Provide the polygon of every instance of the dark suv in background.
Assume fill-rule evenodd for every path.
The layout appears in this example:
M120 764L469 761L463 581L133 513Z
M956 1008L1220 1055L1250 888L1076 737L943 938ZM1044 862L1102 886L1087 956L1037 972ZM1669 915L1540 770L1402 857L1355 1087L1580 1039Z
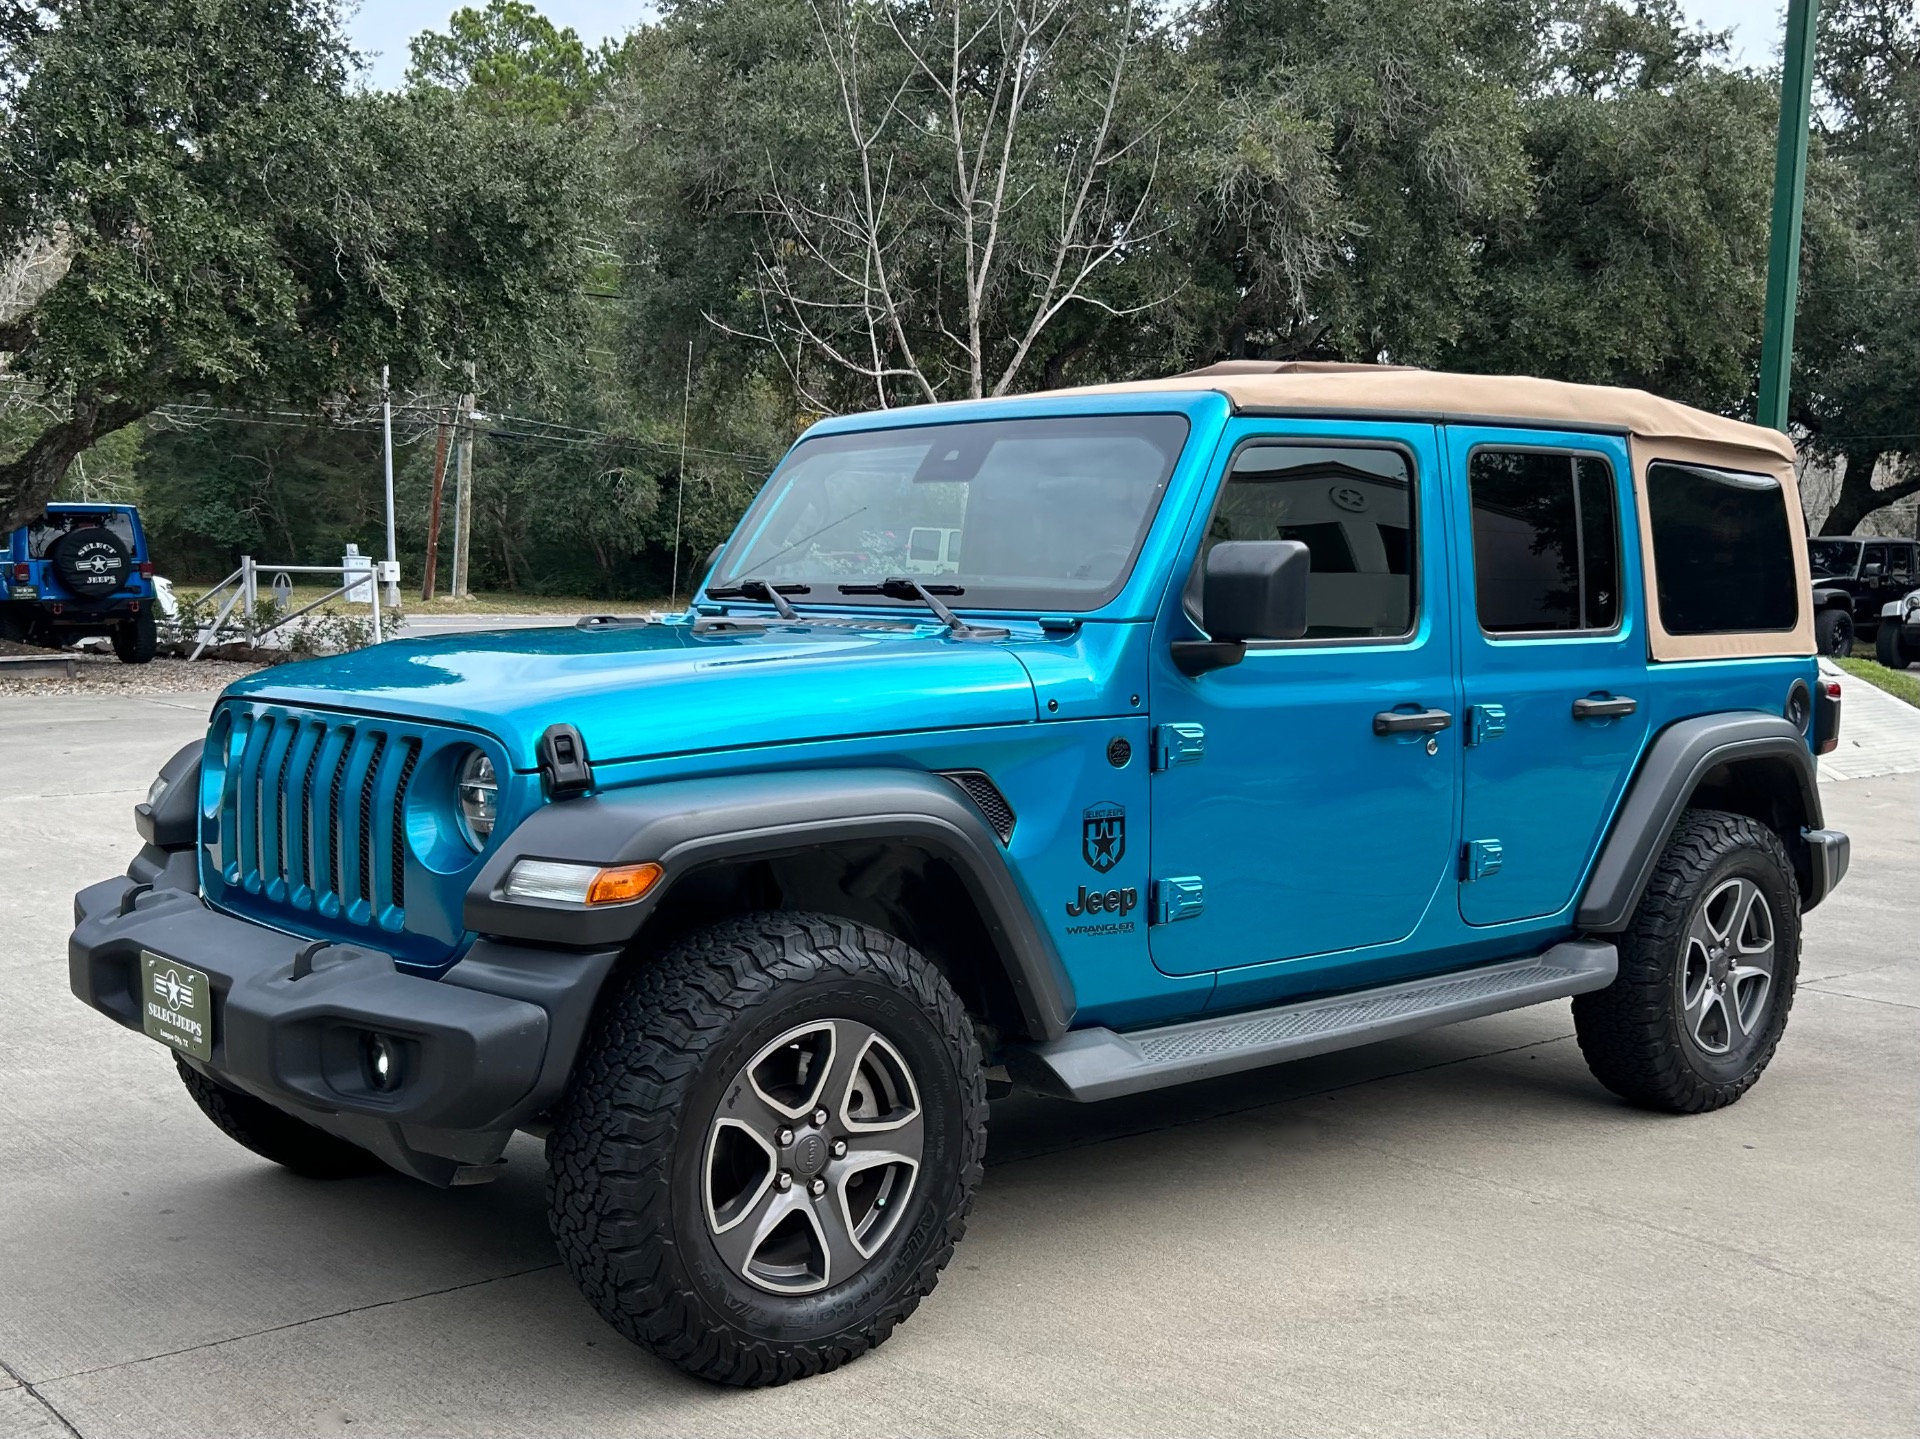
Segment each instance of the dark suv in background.
M1808 557L1812 579L1817 643L1821 654L1849 656L1854 638L1874 639L1884 604L1898 600L1919 583L1920 547L1915 541L1866 537L1819 537L1808 539Z
M43 515L9 532L0 532L0 567L6 580L0 601L0 639L58 648L88 635L108 635L120 661L142 664L154 658L157 641L153 568L139 515L132 505L55 503Z

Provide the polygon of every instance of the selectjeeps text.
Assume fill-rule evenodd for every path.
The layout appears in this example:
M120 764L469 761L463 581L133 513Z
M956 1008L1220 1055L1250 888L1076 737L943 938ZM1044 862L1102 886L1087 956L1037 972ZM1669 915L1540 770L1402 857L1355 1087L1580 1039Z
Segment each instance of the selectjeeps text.
M1645 1108L1700 1113L1734 1102L1769 1063L1793 1002L1802 918L1845 874L1848 839L1823 827L1814 756L1836 743L1840 691L1815 668L1808 562L1787 439L1631 391L1382 368L1234 363L1163 381L829 419L806 433L759 495L683 616L394 643L252 675L220 698L206 739L172 758L135 816L145 845L127 873L78 894L70 982L81 1000L170 1047L193 1100L241 1145L316 1177L387 1165L438 1186L490 1179L515 1129L546 1135L551 1226L567 1268L620 1332L691 1371L735 1384L772 1384L833 1368L885 1339L931 1289L959 1239L982 1164L990 1085L1098 1101L1570 996L1581 1049L1600 1084Z

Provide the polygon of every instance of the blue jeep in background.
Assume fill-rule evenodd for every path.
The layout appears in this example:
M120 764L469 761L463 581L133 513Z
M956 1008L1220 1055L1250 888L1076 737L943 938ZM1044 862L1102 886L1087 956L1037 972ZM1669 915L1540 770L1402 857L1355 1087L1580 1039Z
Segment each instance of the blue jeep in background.
M260 673L232 686L135 812L144 845L127 873L77 895L70 984L85 1003L170 1047L194 1101L240 1144L307 1175L345 1175L384 1164L440 1186L490 1179L517 1129L546 1136L551 1226L564 1262L596 1309L625 1335L693 1372L734 1384L776 1383L833 1368L882 1341L931 1289L960 1236L983 1163L988 1096L1012 1086L1097 1101L1570 997L1581 1050L1602 1085L1643 1108L1698 1114L1736 1101L1775 1052L1795 990L1801 919L1845 874L1848 839L1823 825L1814 756L1837 743L1840 689L1817 672L1791 447L1782 436L1625 390L1405 370L1236 363L1163 381L836 418L810 429L763 488L684 615L395 643Z
M0 602L0 639L57 648L89 635L110 635L115 653L124 663L143 664L154 658L157 641L153 569L138 511L129 504L54 503L38 518L0 536L0 563L6 582Z

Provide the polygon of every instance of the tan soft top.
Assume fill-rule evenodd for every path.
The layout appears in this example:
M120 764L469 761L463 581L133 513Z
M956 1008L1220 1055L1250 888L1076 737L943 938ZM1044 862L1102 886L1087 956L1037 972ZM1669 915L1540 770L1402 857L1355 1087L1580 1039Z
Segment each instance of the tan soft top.
M1624 431L1641 439L1689 441L1757 452L1791 464L1795 454L1791 441L1782 433L1682 405L1636 389L1579 384L1530 377L1459 374L1403 367L1306 362L1229 361L1170 378L1085 387L1069 393L1111 393L1211 390L1224 394L1237 411L1308 413L1365 411L1479 422L1515 421L1548 426L1574 424Z

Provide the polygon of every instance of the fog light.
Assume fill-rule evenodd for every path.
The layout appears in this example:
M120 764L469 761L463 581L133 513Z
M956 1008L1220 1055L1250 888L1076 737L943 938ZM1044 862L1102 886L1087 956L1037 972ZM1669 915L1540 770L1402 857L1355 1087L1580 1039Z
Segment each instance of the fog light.
M384 1035L370 1034L366 1043L368 1072L371 1084L375 1090L386 1092L396 1089L401 1082L400 1048L396 1041Z

